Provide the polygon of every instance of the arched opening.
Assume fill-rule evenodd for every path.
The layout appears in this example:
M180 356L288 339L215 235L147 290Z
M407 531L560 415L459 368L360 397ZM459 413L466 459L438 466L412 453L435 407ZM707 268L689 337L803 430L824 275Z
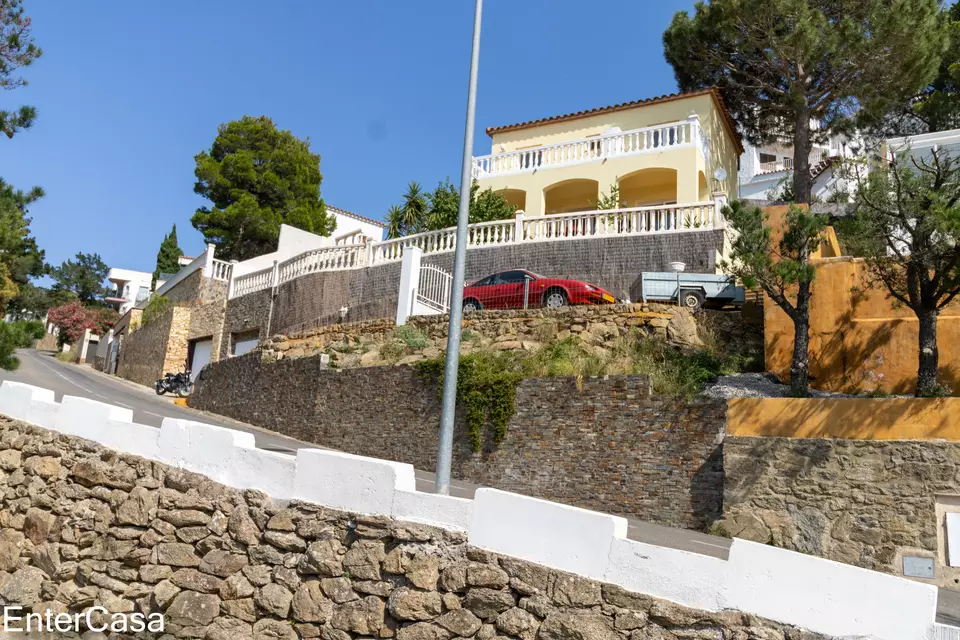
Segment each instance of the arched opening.
M507 188L494 192L504 197L508 204L515 206L517 210L526 210L526 191L517 189L511 189Z
M699 191L698 189L699 196L699 202L705 202L710 200L710 191L708 181L703 171L699 171Z
M624 207L630 207L653 206L665 204L675 204L677 200L677 173L676 169L658 168L651 168L637 171L621 177L618 181L621 199Z
M544 188L544 210L546 214L553 214L585 211L595 209L599 191L599 185L596 180L584 179L569 179Z

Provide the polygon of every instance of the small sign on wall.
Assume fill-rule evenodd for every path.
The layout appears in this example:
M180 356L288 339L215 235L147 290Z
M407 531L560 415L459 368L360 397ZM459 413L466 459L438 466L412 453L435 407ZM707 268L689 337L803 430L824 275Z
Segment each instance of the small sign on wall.
M934 558L911 556L903 556L903 573L904 577L932 579L935 577L934 572Z

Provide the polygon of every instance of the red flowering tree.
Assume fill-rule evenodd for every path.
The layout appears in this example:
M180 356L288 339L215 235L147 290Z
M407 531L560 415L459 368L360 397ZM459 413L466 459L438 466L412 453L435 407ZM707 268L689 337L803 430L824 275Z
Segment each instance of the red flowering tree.
M58 327L61 335L66 341L73 342L81 339L86 329L90 329L94 334L103 335L117 322L118 315L115 310L107 308L91 308L85 307L77 300L58 307L52 308L48 311L48 320Z

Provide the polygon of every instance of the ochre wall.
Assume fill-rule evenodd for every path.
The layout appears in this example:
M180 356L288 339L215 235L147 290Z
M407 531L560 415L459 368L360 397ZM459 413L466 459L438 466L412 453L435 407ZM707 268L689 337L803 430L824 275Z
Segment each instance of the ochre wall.
M728 400L726 434L733 436L761 436L874 440L947 440L960 442L960 398L919 399L915 398L736 398Z
M883 289L869 284L866 262L855 258L831 258L817 261L810 312L810 374L812 387L822 390L863 393L877 391L885 393L914 393L918 366L917 317L908 307L894 304ZM764 305L765 360L767 370L788 381L793 345L793 322L769 298ZM953 395L960 395L960 301L942 310L938 324L938 337L941 382L953 390Z

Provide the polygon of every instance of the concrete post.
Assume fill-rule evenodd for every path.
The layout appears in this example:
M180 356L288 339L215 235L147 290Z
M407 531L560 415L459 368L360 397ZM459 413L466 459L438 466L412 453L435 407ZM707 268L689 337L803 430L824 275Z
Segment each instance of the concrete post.
M216 246L212 243L207 245L204 253L203 270L203 277L209 278L213 277L213 264Z
M524 240L523 225L525 215L523 210L518 210L515 214L515 221L514 242L519 243Z
M405 324L406 320L412 313L418 285L423 250L414 246L406 246L403 251L396 317L397 327Z
M228 283L227 300L232 298L234 294L234 285L236 277L236 266L239 262L235 259L230 261L231 267Z

